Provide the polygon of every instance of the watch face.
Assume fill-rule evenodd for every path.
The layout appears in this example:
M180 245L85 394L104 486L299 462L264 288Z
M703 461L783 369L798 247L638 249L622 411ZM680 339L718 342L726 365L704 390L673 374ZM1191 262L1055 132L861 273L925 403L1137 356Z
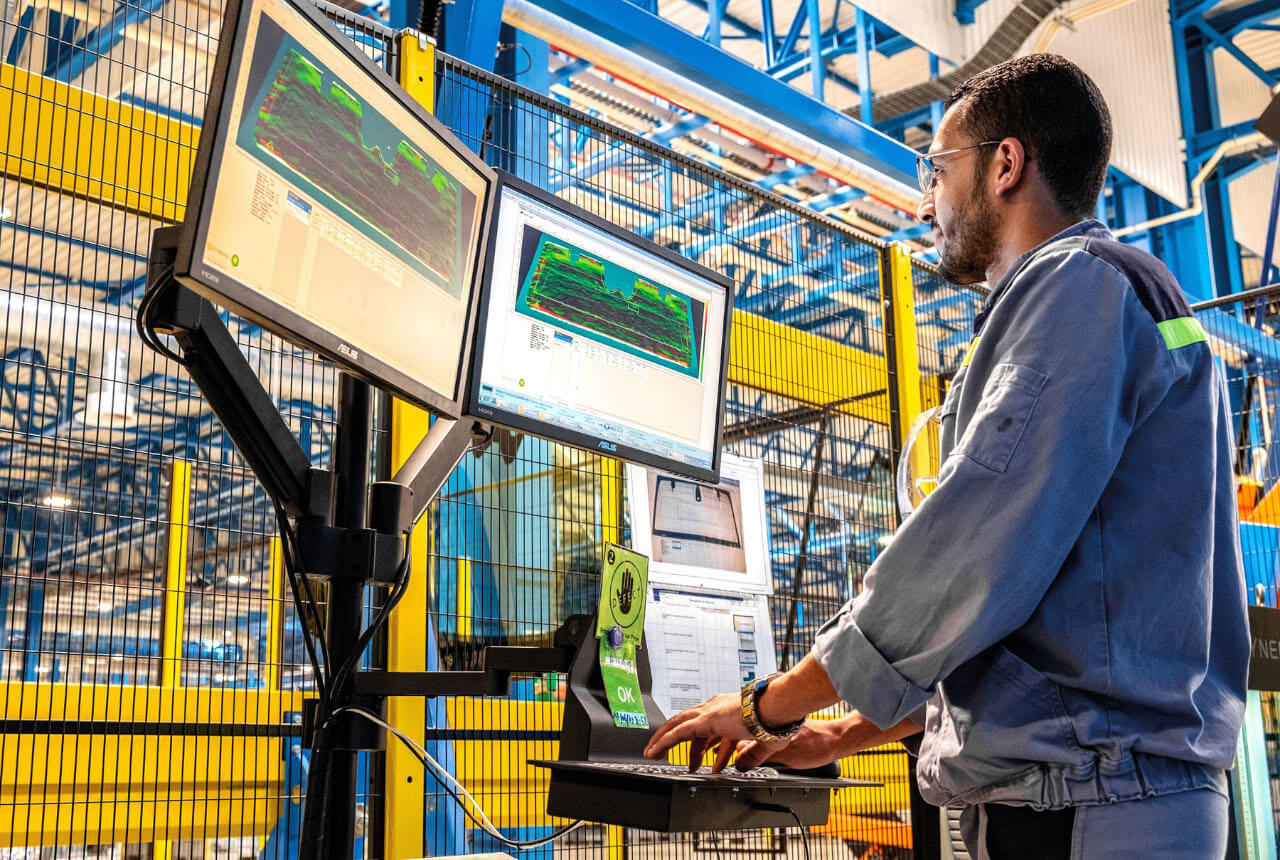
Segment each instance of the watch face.
M615 576L616 587L612 589L609 598L615 620L624 633L639 633L637 622L641 617L644 606L643 579L639 571L631 561L623 560L618 566Z

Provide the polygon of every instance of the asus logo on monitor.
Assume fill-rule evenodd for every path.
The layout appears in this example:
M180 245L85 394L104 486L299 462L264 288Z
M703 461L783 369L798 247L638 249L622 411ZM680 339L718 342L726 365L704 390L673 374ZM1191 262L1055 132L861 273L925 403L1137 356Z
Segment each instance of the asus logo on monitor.
M339 344L337 348L339 353L353 360L358 359L359 355L358 351L352 349L345 344Z
M600 441L597 446L603 450L613 453L617 452L617 445L606 441Z

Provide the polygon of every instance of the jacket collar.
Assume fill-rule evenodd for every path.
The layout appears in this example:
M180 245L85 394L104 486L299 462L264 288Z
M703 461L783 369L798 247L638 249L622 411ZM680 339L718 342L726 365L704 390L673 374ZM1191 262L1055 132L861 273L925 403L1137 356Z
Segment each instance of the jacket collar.
M975 335L980 331L989 313L1003 296L1012 282L1031 261L1050 246L1062 240L1080 236L1113 240L1113 235L1103 223L1095 219L1087 219L1074 224L1016 258L1006 273L995 286L984 301L983 308L975 317L973 331Z

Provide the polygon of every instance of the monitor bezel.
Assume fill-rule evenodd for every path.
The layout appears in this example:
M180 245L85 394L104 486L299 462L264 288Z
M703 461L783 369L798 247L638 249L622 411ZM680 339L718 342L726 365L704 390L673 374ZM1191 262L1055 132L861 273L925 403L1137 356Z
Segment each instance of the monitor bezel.
M483 196L477 203L480 213L459 360L452 393L438 391L362 349L354 349L317 324L221 271L201 271L205 268L197 256L207 241L213 194L209 192L209 177L215 155L222 152L227 139L231 99L225 97L229 81L233 81L248 58L244 45L252 10L264 0L228 0L215 62L175 263L174 275L184 286L292 343L313 350L342 369L444 417L458 418L465 400L475 329L479 293L497 181L496 173L400 87L389 72L383 70L340 33L336 24L303 0L279 0L313 24L328 41L365 72L370 83L379 86L484 180Z
M469 417L524 432L594 453L657 468L710 483L718 483L721 464L726 391L734 307L734 283L731 278L612 223L578 206L502 170L497 170L498 182L494 190L489 239L486 249L481 285L465 414ZM535 418L479 404L480 376L486 338L486 324L493 292L490 287L502 195L508 188L558 210L662 260L684 269L691 274L724 287L726 304L718 382L714 452L711 469L695 466L596 436L578 432Z

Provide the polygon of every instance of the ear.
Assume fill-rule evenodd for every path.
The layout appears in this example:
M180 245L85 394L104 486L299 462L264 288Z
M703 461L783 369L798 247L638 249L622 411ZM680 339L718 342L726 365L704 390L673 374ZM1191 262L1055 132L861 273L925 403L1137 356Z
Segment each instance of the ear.
M989 166L989 176L993 183L993 193L998 196L1006 196L1013 193L1023 185L1024 174L1027 169L1026 152L1020 140L1009 136L1001 141Z

